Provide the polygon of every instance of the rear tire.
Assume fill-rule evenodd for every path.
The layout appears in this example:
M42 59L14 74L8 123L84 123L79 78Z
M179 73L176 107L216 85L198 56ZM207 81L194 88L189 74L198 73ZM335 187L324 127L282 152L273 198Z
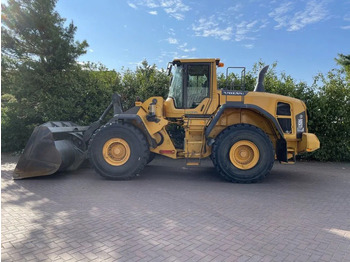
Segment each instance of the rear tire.
M147 141L142 132L132 125L130 124L109 123L97 130L91 139L89 145L89 158L90 162L98 174L105 178L117 180L123 180L130 179L136 176L144 167L146 165L149 158L149 149Z
M246 124L239 124L227 128L214 140L216 140L213 146L212 159L214 165L222 177L231 182L246 183L253 183L262 180L271 171L274 161L274 150L270 139L267 134L260 129L254 126Z

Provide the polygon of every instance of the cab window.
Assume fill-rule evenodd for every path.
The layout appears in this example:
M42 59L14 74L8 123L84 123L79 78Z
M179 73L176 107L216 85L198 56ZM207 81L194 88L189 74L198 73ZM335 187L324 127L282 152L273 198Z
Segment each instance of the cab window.
M209 64L203 64L197 65L193 64L187 66L186 85L186 103L185 108L194 108L198 106L205 98L209 97Z

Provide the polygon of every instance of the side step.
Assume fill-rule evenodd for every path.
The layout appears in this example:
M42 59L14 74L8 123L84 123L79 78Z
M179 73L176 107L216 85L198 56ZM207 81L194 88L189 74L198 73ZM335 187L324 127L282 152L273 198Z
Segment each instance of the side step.
M187 162L186 160L186 165L189 166L199 166L200 165L200 161L198 162Z
M186 166L199 166L201 162L201 158L186 158Z

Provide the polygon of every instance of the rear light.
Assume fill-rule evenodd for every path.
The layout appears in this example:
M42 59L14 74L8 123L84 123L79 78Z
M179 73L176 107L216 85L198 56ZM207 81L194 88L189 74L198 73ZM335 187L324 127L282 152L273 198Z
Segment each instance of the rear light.
M162 154L174 154L175 152L175 150L160 150L159 153Z

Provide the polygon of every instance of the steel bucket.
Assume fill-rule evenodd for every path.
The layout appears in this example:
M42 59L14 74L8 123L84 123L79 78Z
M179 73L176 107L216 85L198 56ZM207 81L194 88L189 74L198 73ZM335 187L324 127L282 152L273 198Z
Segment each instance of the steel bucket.
M65 121L59 121L55 122L48 122L35 128L31 136L28 141L23 153L20 158L14 171L13 178L16 179L21 179L31 177L50 175L59 171L69 171L77 169L83 163L86 158L87 147L83 137L84 132L90 127L86 126L79 126L71 122Z

